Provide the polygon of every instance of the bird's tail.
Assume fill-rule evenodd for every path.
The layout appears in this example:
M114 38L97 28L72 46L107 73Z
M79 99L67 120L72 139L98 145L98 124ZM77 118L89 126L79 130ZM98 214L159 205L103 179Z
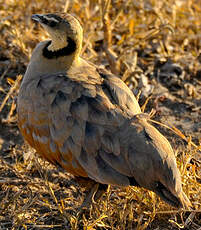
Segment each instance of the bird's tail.
M148 115L143 114L139 114L132 118L129 124L125 124L121 131L121 140L122 148L127 148L127 156L129 166L135 182L140 186L151 190L160 196L163 200L172 205L176 207L182 207L187 208L191 206L190 202L187 197L182 190L180 173L177 167L176 160L174 153L170 144L166 138L154 127L149 123L148 119Z

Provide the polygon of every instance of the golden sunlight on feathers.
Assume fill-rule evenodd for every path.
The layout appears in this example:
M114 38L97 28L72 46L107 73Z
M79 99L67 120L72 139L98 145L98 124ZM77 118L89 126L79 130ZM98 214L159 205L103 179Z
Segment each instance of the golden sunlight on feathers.
M18 101L18 111L19 127L24 137L33 148L43 157L54 164L62 167L75 176L85 177L99 184L107 184L119 186L140 186L155 192L166 202L176 207L188 207L191 203L182 191L180 175L172 148L166 138L150 124L147 116L142 113L139 105L133 94L124 82L109 72L86 61L80 57L82 42L82 28L78 21L71 15L48 14L32 15L32 19L40 23L50 35L51 40L39 43L33 52L30 62L21 85Z

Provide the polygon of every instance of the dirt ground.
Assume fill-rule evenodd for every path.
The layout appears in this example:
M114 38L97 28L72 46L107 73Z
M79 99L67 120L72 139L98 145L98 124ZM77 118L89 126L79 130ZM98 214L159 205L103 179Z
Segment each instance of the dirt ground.
M196 230L201 229L201 41L200 37L201 21L201 10L200 1L148 1L91 1L87 0L73 1L8 1L4 3L0 0L0 32L1 36L0 47L0 230L13 229L117 229L157 230L180 229ZM176 210L161 201L156 195L143 189L135 188L120 188L110 187L99 202L92 205L90 209L78 214L78 208L84 198L85 188L79 185L73 176L55 167L37 156L31 148L24 142L17 126L16 100L22 75L25 71L32 51L36 44L47 37L42 30L30 20L31 14L51 11L52 12L66 10L79 18L84 28L83 57L110 70L124 80L138 98L141 107L144 112L154 114L152 119L169 127L154 124L168 139L173 147L182 177L183 187L192 203L192 210ZM105 19L108 23L104 23L103 17L107 3L109 4ZM109 29L110 34L105 33Z

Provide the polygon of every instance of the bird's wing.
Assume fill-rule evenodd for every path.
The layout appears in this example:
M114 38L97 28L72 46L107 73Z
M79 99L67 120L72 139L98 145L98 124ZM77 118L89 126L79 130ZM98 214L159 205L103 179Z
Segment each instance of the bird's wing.
M104 80L104 84L107 88L108 87L109 92L107 93L111 94L112 98L114 99L113 103L117 104L123 111L130 111L128 112L132 115L135 115L141 113L141 110L139 105L134 95L124 82L120 79L104 69L105 68L97 68L98 73L101 75Z
M19 106L20 111L19 124L24 135L30 144L42 155L50 161L61 166L71 173L78 176L87 176L99 182L111 184L128 185L129 183L127 176L132 176L126 162L126 159L120 149L120 142L117 134L120 126L133 114L141 112L139 106L131 92L121 80L102 72L97 72L93 67L90 71L89 67L83 71L82 67L80 70L72 71L67 74L52 74L43 76L26 86L28 100L32 100L32 106L28 105L25 96L23 99L24 103ZM23 96L23 89L22 92L21 99ZM28 111L23 112L23 109Z

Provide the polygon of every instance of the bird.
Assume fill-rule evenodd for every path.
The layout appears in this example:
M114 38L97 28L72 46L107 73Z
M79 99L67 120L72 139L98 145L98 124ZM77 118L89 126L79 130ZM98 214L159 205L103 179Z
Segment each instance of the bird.
M87 204L100 198L109 185L121 187L132 186L142 187L155 193L165 202L177 208L188 208L192 205L182 189L181 177L173 150L167 139L152 125L148 114L143 113L133 93L121 79L102 67L91 63L81 57L83 34L83 29L78 19L67 13L32 14L32 20L40 24L49 35L50 39L40 42L33 51L32 55L21 84L17 101L18 125L24 138L37 153L51 163L64 169L75 177L93 182L85 200Z

